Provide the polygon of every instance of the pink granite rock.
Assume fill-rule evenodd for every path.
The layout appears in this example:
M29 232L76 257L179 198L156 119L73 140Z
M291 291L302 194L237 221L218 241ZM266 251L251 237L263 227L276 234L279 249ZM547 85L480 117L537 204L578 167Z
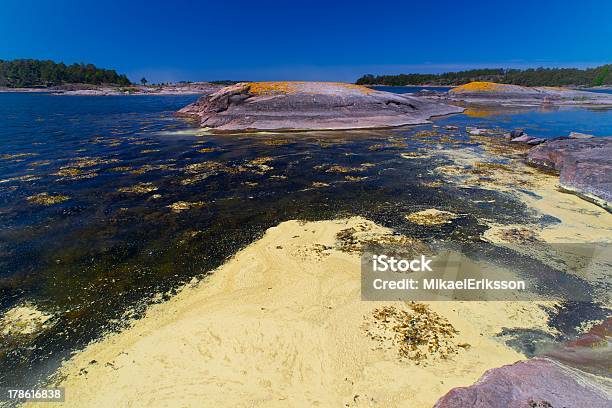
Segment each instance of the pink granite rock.
M532 165L559 172L560 178L560 187L574 193L603 207L610 210L612 201L612 137L595 137L586 139L561 139L548 141L530 150L527 157L527 162Z
M345 129L385 127L427 123L431 117L463 112L462 108L407 95L402 95L379 91L352 84L316 82L256 82L254 83L241 83L227 87L204 97L180 110L177 114L198 119L202 127L208 127L220 130L268 130L291 129L301 130L316 129Z
M535 358L487 371L478 382L471 386L452 389L435 404L434 408L557 408L568 407L608 408L612 407L612 401L609 387L604 380L600 382L576 370L568 368L551 360L540 358Z

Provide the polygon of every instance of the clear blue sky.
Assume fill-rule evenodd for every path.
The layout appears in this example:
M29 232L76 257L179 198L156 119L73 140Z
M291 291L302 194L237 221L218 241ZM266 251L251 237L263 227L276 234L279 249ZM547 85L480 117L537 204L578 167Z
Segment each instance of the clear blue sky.
M90 62L102 67L113 68L135 80L144 75L151 81L235 79L267 80L274 79L353 81L363 73L437 72L476 67L592 66L612 62L612 1L523 0L437 1L341 1L327 0L243 1L239 0L197 1L136 1L0 0L0 59L32 58L71 62Z

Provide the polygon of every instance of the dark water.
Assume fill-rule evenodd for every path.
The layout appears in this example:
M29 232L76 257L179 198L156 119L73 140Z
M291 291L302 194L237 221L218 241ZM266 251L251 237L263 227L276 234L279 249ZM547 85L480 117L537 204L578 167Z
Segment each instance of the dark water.
M437 180L433 168L449 163L444 157L405 160L398 153L431 148L432 144L415 133L432 129L431 125L372 131L314 132L271 134L209 135L171 114L194 100L196 96L119 96L115 97L55 96L40 94L0 94L0 311L28 302L53 316L53 326L34 338L5 340L0 346L0 385L32 384L45 378L71 351L83 346L107 330L120 329L125 317L136 316L160 292L164 300L180 285L222 264L226 258L262 235L266 229L288 219L316 220L359 214L403 233L425 240L448 239L470 244L487 228L480 220L485 219L500 223L549 223L555 220L540 219L512 197L487 190L461 188L450 184L434 187L427 184ZM548 117L549 112L537 112L514 117L496 116L477 118L461 115L436 120L437 125L451 124L515 127ZM440 226L420 227L405 221L404 214L433 207L466 215L458 221ZM610 112L565 113L562 131L581 130L585 118L597 118L598 126L610 125ZM66 198L63 202L47 206L27 199L42 193ZM453 145L472 145L464 132L438 130L439 136L454 137ZM190 209L176 213L170 206L179 202L197 203ZM584 285L581 281L559 281L559 289L565 284ZM542 133L547 131L550 120L542 122Z

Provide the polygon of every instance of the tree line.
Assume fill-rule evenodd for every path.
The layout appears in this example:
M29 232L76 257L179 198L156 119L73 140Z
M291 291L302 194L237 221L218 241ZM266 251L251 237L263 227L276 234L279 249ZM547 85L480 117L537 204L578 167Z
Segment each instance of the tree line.
M460 85L475 81L484 81L527 86L591 86L612 85L612 63L598 67L585 69L567 68L557 68L515 69L478 69L438 74L420 74L376 75L368 74L363 76L355 82L360 85L383 85L394 86L417 85L444 85L449 86Z
M68 65L47 60L20 59L10 61L0 60L0 87L45 87L71 83L100 85L101 84L113 84L121 86L126 86L132 84L126 75L118 74L115 70L101 69L92 64L74 64Z

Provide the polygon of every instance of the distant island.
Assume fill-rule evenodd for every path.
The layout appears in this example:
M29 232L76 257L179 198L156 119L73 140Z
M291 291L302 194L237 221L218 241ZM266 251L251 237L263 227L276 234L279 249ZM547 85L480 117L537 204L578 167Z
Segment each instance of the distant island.
M48 60L19 59L10 61L0 60L0 87L12 88L45 87L57 86L65 84L81 84L100 85L105 84L121 86L128 86L132 84L125 74L119 74L114 70L99 68L92 64L74 64L68 65Z
M372 85L405 86L409 85L422 86L426 85L449 86L455 86L477 81L482 81L525 86L566 86L587 87L612 85L612 63L598 67L585 69L567 68L558 68L516 69L478 69L438 74L420 74L376 75L368 74L363 76L355 82L359 85Z

